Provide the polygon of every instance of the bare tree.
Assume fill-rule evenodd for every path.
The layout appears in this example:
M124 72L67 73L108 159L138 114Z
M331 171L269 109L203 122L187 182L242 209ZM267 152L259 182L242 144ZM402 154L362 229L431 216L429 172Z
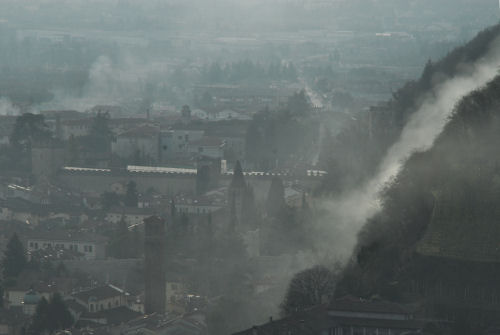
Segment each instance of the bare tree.
M317 265L313 267L300 272L294 276L290 283L284 300L280 307L283 315L287 315L328 301L333 296L338 273L337 269L333 271L321 265Z

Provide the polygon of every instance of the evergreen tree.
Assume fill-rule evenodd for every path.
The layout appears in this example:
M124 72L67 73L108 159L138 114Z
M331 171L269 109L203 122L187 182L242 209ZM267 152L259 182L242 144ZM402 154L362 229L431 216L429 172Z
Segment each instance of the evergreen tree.
M137 207L138 205L138 194L136 184L134 181L130 181L127 185L127 188L125 196L124 201L125 206L132 207Z
M10 143L22 151L29 151L33 142L48 140L53 137L44 120L43 115L30 113L26 113L18 117L17 116L13 131L10 137Z
M103 153L110 152L111 146L111 141L113 140L114 136L109 126L109 120L110 118L109 113L98 112L96 116L93 118L92 125L90 129L89 133L85 138L85 143L89 151Z
M68 140L67 148L68 152L68 162L70 166L78 166L80 160L79 156L79 152L78 143L74 136L72 134Z
M43 296L38 303L36 309L31 325L29 328L29 334L40 334L49 329L49 316L50 310L48 301Z
M26 266L27 262L25 251L23 246L16 233L14 233L7 245L7 246L2 263L3 270L3 274L4 278L13 278L17 277Z
M174 223L176 221L177 217L177 210L175 205L175 201L173 198L171 201L170 214L171 222Z
M100 199L101 204L102 208L106 210L112 208L110 207L119 206L120 204L120 196L114 192L105 192L101 194Z
M234 195L233 194L232 199L230 202L230 209L229 218L228 231L231 233L235 231L237 226L238 226L238 220L236 212L236 200Z
M245 188L246 185L240 161L238 160L235 165L233 172L233 177L230 186L230 188Z
M293 115L303 116L304 115L310 110L311 106L309 100L309 99L305 90L301 90L300 92L296 93L288 99L287 106L288 111Z
M53 332L57 330L64 329L70 327L73 323L73 318L62 298L60 293L56 292L52 297L49 303L48 308L48 322L47 329L49 332Z
M282 180L278 177L273 177L270 188L268 194L266 205L267 212L268 216L275 218L281 217L286 207L285 201L285 197L284 188Z
M198 172L196 176L196 190L198 195L199 195L203 194L209 190L210 186L210 169L209 167L205 165L198 168Z
M3 298L4 294L3 283L0 278L0 310L3 309L3 305L4 301Z
M247 185L244 191L243 195L241 215L242 224L249 229L256 228L259 220L258 215L253 189L250 185Z
M302 194L301 208L303 212L308 212L310 208L309 209L309 205L306 198L306 194L304 191Z
M60 294L57 291L52 297L49 303L43 296L39 301L29 329L29 334L41 334L45 332L52 333L58 330L65 329L71 327L74 321L72 316Z
M186 213L182 213L180 218L179 227L180 237L182 238L186 238L188 234L190 225L189 218Z

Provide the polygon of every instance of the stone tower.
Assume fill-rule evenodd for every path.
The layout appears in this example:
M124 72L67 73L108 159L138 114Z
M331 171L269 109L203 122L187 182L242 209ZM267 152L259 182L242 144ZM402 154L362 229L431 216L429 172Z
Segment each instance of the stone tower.
M166 289L165 266L165 224L163 219L157 216L152 216L144 220L145 226L145 243L144 247L145 259L145 313L148 314L154 313L163 314L166 312Z
M243 204L243 200L246 189L247 188L241 165L238 160L235 165L234 170L233 177L228 189L228 202L229 206L232 210L234 218L230 219L236 219L237 222L241 222L241 217Z

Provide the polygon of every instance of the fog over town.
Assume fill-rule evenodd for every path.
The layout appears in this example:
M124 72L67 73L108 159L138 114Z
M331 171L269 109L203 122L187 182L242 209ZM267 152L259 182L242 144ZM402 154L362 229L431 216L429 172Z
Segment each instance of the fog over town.
M371 334L500 335L500 157L497 150L500 142L500 3L491 0L0 0L0 334L133 335L338 335Z

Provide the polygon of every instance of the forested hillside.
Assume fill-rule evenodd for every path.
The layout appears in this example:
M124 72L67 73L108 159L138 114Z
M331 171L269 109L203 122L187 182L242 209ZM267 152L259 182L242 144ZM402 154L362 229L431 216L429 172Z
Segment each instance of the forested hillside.
M324 185L323 191L330 193L339 193L352 188L361 183L371 176L389 147L396 141L409 118L420 106L425 96L432 93L432 88L451 76L460 74L464 65L475 62L487 52L491 42L500 34L500 25L496 25L481 32L473 39L461 47L454 50L441 60L434 62L430 60L426 65L419 79L408 83L393 94L393 98L385 104L373 108L369 111L363 111L353 117L351 122L336 136L325 136L319 164L329 172L328 180Z
M433 316L456 316L463 312L480 314L479 320L498 317L500 310L500 284L496 279L500 274L500 156L497 146L500 142L500 75L486 86L461 99L443 132L430 150L412 155L397 178L383 191L383 210L369 221L359 236L359 243L353 260L345 272L344 277L337 290L339 296L347 293L368 297L379 295L390 299L404 301L425 301L428 313ZM442 67L447 68L446 62L441 61Z

